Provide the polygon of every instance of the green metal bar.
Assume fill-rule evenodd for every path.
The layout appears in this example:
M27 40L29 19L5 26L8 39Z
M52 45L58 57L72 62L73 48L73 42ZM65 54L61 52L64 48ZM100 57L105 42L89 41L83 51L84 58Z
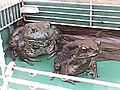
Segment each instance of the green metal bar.
M30 0L24 0L24 6L34 7L38 7L40 11L39 13L35 14L33 14L32 13L32 17L30 17L28 16L31 15L31 14L27 14L26 17L28 20L36 20L35 17L39 20L49 20L57 23L60 22L67 24L74 24L80 21L84 24L81 24L86 26L87 25L83 22L89 22L88 27L93 25L95 27L101 28L105 29L105 28L117 30L120 30L119 26L120 24L120 9L117 7L120 7L120 6L104 5L91 4L77 3L71 3L52 1L42 1L34 0L36 1ZM71 22L66 22L65 20L69 21ZM76 26L78 25L77 23ZM33 19L33 15L34 17ZM63 21L60 21L61 20Z
M6 7L4 7L1 9L0 10L0 20L1 22L0 27L0 31L8 27L14 23L22 19L23 18L21 14L20 13L20 7L22 7L18 4L21 4L22 1L18 0L21 2L17 2L11 5L14 5L12 6L10 5ZM10 8L10 6L11 6L11 7Z

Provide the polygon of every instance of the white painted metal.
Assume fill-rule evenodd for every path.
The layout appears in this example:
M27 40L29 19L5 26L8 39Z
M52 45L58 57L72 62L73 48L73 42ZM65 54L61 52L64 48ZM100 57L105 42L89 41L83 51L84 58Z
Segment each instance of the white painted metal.
M6 12L7 16L9 16L9 12L7 7L6 11L7 9L7 14ZM10 19L6 20L9 22L6 23L10 23Z
M3 10L4 20L4 25L7 25L7 21L6 14L5 10Z
M19 2L18 9L20 9L22 4L23 7L23 1L21 5ZM22 16L22 14L20 10L19 16Z
M67 90L69 89L65 88L49 85L44 84L36 82L24 80L19 79L15 78L12 78L12 75L14 71L14 69L23 72L33 73L34 76L38 74L53 77L55 77L69 79L83 82L88 83L111 87L120 88L120 84L116 83L114 83L103 81L89 79L77 77L62 75L49 72L41 71L30 69L18 67L15 67L15 63L14 62L10 62L5 68L5 63L4 54L2 46L2 40L0 37L0 59L0 64L2 71L2 75L4 76L0 76L0 78L3 78L4 82L2 88L1 86L1 90L7 90L9 82L13 83L17 83L18 84L30 86L34 88L41 88L55 90L59 88L61 90ZM76 19L67 18L53 17L43 16L39 16L25 15L28 17L39 17L46 18L61 19L77 21L82 21L89 22L90 24L89 26L85 25L80 25L72 24L62 23L50 22L53 24L59 24L63 25L78 26L87 27L98 28L111 29L120 30L119 28L115 28L105 27L92 26L92 22L108 23L113 24L120 24L120 22L103 21L98 21L92 20L92 18L93 16L98 17L116 18L120 18L120 17L114 16L110 16L96 15L92 15L92 11L96 11L111 12L120 12L120 11L111 10L107 10L93 9L92 6L93 5L91 1L91 4L79 4L82 5L90 5L90 9L77 8L63 7L44 6L36 6L39 7L56 8L60 9L64 9L81 10L90 11L90 15L84 14L67 13L63 12L58 12L42 11L39 12L53 13L62 14L72 15L89 16L90 18L90 20ZM20 20L23 17L18 17L19 15L15 8L14 9L14 13L16 13L17 12L17 16L14 14L14 16L11 9L11 16L12 20L14 21L10 22L8 19L8 24L6 18L2 18L1 16L1 20L5 20L5 25L6 23L5 27L2 22L2 28L0 28L0 30L2 30L11 25L15 22ZM7 9L14 5L18 4L20 5L19 1L20 3L22 0L15 1L15 2L7 6L6 4L1 10L0 8L0 12L5 10L6 9ZM60 2L54 1L34 0L40 2L58 3L62 3L64 2ZM26 18L24 18L25 21L38 22L40 21L30 20L26 20ZM77 4L79 3L68 2L70 3L65 2L63 3L70 4ZM7 10L7 15L9 14ZM27 0L30 1L34 1L32 0ZM14 17L16 20L13 19ZM15 0L11 0L13 1ZM20 7L19 5L19 9ZM12 16L13 14L13 18ZM5 70L6 68L6 72ZM18 8L17 9L18 11ZM32 86L33 85L35 86Z
M32 7L27 6L20 8L21 12L22 13L39 13L40 12L38 8L36 7Z
M58 1L46 0L34 0L34 2L42 2L46 3L44 2L49 3L56 3L63 4L61 3L66 4L71 4L84 5L90 5L90 3L82 3L70 2L64 2ZM120 5L116 5L106 4L92 4L94 5L105 6L109 6L120 7ZM33 2L33 0L22 0L25 2Z
M6 28L16 22L21 20L23 17L21 17L19 18L14 21L10 23L5 26L4 25L1 29L0 27L0 31Z
M90 26L92 26L92 8L93 10L92 0L90 0Z
M106 27L94 26L81 25L73 24L63 23L51 22L51 24L66 25L69 26L74 26L83 27L94 28L107 29L116 30L120 30L120 28L116 28ZM24 18L24 21L29 22L39 22L41 21L35 20L28 20Z
M52 6L47 6L43 5L45 6L39 5L25 5L23 6L36 7L42 7L47 8L51 8L55 9L53 8L57 9L55 8L60 9L67 9L70 10L68 9L72 10L70 9L74 10L78 10L89 11L90 9L77 8L68 7L64 7Z
M3 47L2 45L3 41L1 38L1 33L0 35L0 66L1 68L3 81L5 81L5 60L4 56ZM4 88L4 90L5 90L5 89Z
M0 20L3 21L2 14L1 12L0 15ZM2 21L1 23L1 27L3 27L4 26Z
M4 5L4 1L2 2L3 5L2 6L4 7L0 9L0 13L1 15L0 15L0 18L1 18L1 27L0 27L0 31L8 27L14 23L20 20L23 18L22 16L19 15L18 14L19 11L18 11L18 8L16 7L16 5L19 5L22 2L22 0L16 0L16 1L15 0L11 1L11 4L9 2L7 3L8 4L8 6L7 5ZM2 16L2 13L3 13L3 16ZM12 7L13 5L14 7ZM5 16L3 17L3 16ZM13 12L12 11L13 11ZM9 15L10 14L10 15ZM9 19L8 18L9 18ZM11 20L11 21L10 21Z
M78 21L91 22L103 23L116 24L120 24L120 22L116 22L108 21L102 21L98 20L100 21L95 20L91 20L79 19L66 18L54 17L48 16L44 16L40 15L42 16L29 15L25 15L25 17L30 17L43 18L49 18L54 19L65 20Z
M6 9L7 8L9 8L23 1L24 0L16 0L16 2L12 2L11 0L11 3L6 6L4 6L4 7L0 9L0 12ZM4 1L3 1L3 2L7 3ZM15 0L13 0L13 1L14 1Z
M90 5L87 3L79 3L71 2L67 2L55 1L49 0L51 1L47 0L34 0L34 2L38 2L51 3L56 3L63 4L61 3L68 4L76 4L79 5L77 4L82 5ZM22 0L25 2L33 2L33 0Z
M14 20L18 19L16 17L16 13L19 11L16 12L15 8L17 7L15 5L13 8L13 14Z
M66 14L66 15L76 15L76 16L94 16L94 17L106 17L106 18L120 18L120 17L117 16L104 16L104 15L94 15L92 14L92 15L89 15L89 14L65 13L65 12L54 12L54 11L41 11L41 10L40 11L36 11L38 13L44 12L44 13L52 13L52 14ZM30 7L31 6L31 7L39 7L39 6L34 5L32 6L32 5L24 5L25 7ZM92 11L98 11L96 9L91 9ZM46 6L42 6L42 7L46 7ZM112 11L112 12L115 12L115 11ZM48 5L47 7L49 7ZM89 9L87 9L88 11ZM118 10L117 12L119 12ZM102 11L102 10L99 10ZM41 6L40 6L41 7ZM53 7L52 8L53 8ZM55 8L55 7L54 7ZM82 9L83 10L83 9ZM108 10L107 11L108 11Z
M40 9L39 13L44 12L42 13L54 14L67 15L71 15L71 16L73 15L77 17L82 16L89 18L87 17L91 18L89 20L81 19L64 18L58 17L42 16L43 15L38 16L32 15L26 15L26 17L37 17L37 18L39 17L53 19L63 20L78 21L87 22L90 24L88 25L77 25L76 23L76 26L84 26L92 28L98 28L107 29L120 30L119 27L114 27L110 26L112 27L98 26L92 26L94 25L93 23L105 24L109 24L118 25L120 24L120 22L115 21L111 21L110 19L115 19L120 19L120 17L115 15L114 16L104 15L95 15L91 12L98 11L96 12L101 12L101 13L103 12L110 13L108 12L113 13L120 13L120 11L116 10L110 10L94 9L92 8L94 4L93 5L91 0L90 8L87 9L83 8L77 8L64 6L64 7L53 6L49 6L41 5L43 6L39 5L23 5L26 6L33 7L44 8L48 8L57 9L55 8L60 9L64 9L62 10L66 9L71 10L86 11L88 12L89 10L90 14L84 14L72 13L68 13L61 11L62 12L52 11L41 11ZM100 20L95 20L91 19L94 17L99 18L100 18L102 19ZM105 18L109 19L110 20L107 21L106 21L103 19L102 18ZM67 25L72 25L68 23L67 23ZM84 5L80 3L80 4L77 5ZM40 2L44 2L44 1L38 1ZM50 1L46 1L45 2L49 2ZM29 21L28 19L27 21ZM58 23L57 21L56 23Z
M25 17L34 17L38 18L39 17L44 18L48 18L61 20L65 20L78 21L82 21L89 22L90 20L78 19L66 18L57 17L45 16L41 16L29 15L25 15Z
M42 7L46 8L44 7L49 8L54 8L63 9L67 9L70 10L68 9L77 10L90 11L90 9L77 8L65 7L52 6L47 6L43 5L45 6L37 5L25 5L23 6L36 7ZM97 11L110 12L120 12L120 11L114 10L108 10L96 9L92 9L93 11Z
M39 13L43 13L41 12L46 13L57 14L61 14L65 15L63 14L67 15L71 15L82 16L91 16L87 14L83 14L71 13L60 12L48 11L41 11L40 9Z
M9 90L8 84L9 84L8 78L9 80L12 76L14 71L13 72L13 67L15 67L15 62L11 61L7 66L5 72L5 78L3 80L3 84L1 88L1 90Z
M13 73L16 68L14 67L16 66L15 62L11 61L8 65L6 65L5 77L4 82L1 88L1 90L9 90L9 86L8 88L9 83L14 83L28 86L32 89L40 88L50 90L58 90L56 89L61 90L72 90L70 89L57 86L49 85L36 82L25 80L14 78L12 78ZM2 77L3 76L0 77L1 79Z
M1 23L0 31L3 30L11 25L17 21L23 18L21 17L23 16L17 17L15 16L17 15L15 15L18 11L17 12L15 8L17 7L14 7L14 11L12 13L12 9L9 9L13 7L11 6L14 6L22 2L22 0L5 0L1 2L0 7L0 21L1 19L0 23ZM11 62L9 66L11 67L6 67L5 64L5 60L4 56L3 47L1 35L1 32L0 34L0 65L2 73L3 84L0 90L8 90L9 89L8 86L8 81L6 80L9 76L9 79L11 77L13 72L11 68L13 67L12 64L14 63Z
M15 78L11 78L7 80L9 82L18 84L22 85L29 86L31 90L34 90L38 88L40 89L53 90L73 90L71 89L65 88L57 86L50 85L36 82L26 80Z
M3 47L2 45L3 41L1 37L1 33L0 36L0 65L2 70L1 70L4 77L5 69L5 60L4 56Z
M22 72L34 73L47 76L60 78L67 79L69 79L82 82L94 84L98 85L107 86L111 87L120 88L120 84L116 83L114 83L103 81L90 79L77 77L72 76L60 75L62 74L57 74L50 72L41 71L39 70L40 71L36 70L30 69L19 67L14 67L15 70L18 70Z

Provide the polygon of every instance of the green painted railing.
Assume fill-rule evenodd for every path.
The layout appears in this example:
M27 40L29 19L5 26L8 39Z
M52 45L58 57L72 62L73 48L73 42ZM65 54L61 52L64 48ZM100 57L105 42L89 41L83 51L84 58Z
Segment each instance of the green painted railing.
M10 2L10 1L5 3L7 4L5 6L4 3L1 3L0 6L3 6L1 7L0 8L0 34L3 41L3 49L6 50L8 46L8 41L10 37L10 35L15 28L20 25L23 18L21 12L20 13L20 9L22 6L22 2L23 4L22 0L16 0L16 2L13 0Z
M16 22L22 19L22 16L20 12L20 8L22 7L22 0L18 0L18 2L14 2L14 3L7 6L4 6L3 4L3 8L0 8L0 31L5 29L6 28L10 27L12 25Z
M120 30L120 6L104 5L92 4L76 3L58 2L51 1L33 0L24 0L24 6L36 7L38 8L40 12L39 13L31 14L25 14L25 20L28 21L49 21L56 24L60 24L74 26L87 27L98 28L109 29Z

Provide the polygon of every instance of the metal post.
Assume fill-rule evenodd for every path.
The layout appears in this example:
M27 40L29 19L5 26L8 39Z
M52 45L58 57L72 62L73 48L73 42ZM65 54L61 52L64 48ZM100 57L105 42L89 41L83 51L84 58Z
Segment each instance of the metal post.
M8 87L9 81L8 80L12 77L14 70L13 68L15 67L15 62L12 61L7 65L4 76L5 77L4 80L1 90L9 90L9 85Z
M93 7L92 2L93 4L92 0L90 0L90 26L92 26L92 9Z
M1 32L0 35L0 64L2 73L3 81L5 80L5 61L3 49L2 43L3 41L1 38ZM4 90L5 90L5 89L4 88Z

